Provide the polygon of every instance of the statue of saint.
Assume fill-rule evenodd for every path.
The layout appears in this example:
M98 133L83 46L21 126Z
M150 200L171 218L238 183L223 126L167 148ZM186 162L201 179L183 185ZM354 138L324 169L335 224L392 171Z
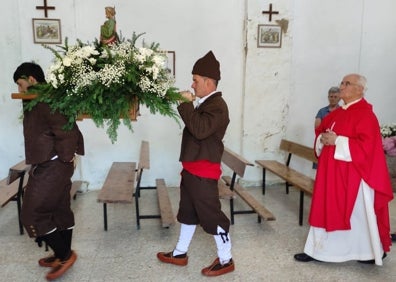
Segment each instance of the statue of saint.
M117 35L116 28L116 23L115 16L116 12L114 7L105 7L105 14L107 19L101 27L100 34L100 41L101 43L106 45L118 42L119 40L118 33Z

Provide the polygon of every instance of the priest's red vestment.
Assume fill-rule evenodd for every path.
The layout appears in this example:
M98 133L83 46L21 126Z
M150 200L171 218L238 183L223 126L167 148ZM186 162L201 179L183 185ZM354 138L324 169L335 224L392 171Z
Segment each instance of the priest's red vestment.
M391 244L388 203L393 199L393 194L390 179L382 146L382 142L378 120L372 110L372 106L364 98L345 109L341 107L327 115L316 130L316 139L322 133L330 129L340 136L348 137L348 143L352 161L348 162L334 159L335 146L324 146L318 158L318 166L312 199L309 220L310 226L323 228L327 231L346 230L351 230L350 219L355 202L361 180L363 180L375 191L374 206L381 243L385 252L389 252Z

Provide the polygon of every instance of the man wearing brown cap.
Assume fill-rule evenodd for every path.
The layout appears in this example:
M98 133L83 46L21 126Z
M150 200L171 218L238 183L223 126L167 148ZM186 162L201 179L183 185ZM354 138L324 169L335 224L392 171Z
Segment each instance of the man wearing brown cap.
M187 265L188 261L187 251L195 231L197 224L201 225L205 232L213 235L217 246L217 257L210 266L203 268L201 273L206 276L217 276L233 271L235 267L231 253L231 240L229 234L230 221L221 210L217 184L221 174L221 159L224 148L222 140L225 134L229 121L228 107L222 97L222 93L216 90L220 75L220 65L211 50L195 63L192 72L193 86L195 97L191 92L187 91L181 93L184 99L177 108L185 126L183 131L180 158L183 168L181 173L180 196L180 202L177 218L181 225L179 239L173 251L169 252L161 252L156 255L161 262L182 266ZM195 109L193 103L196 97L200 98Z

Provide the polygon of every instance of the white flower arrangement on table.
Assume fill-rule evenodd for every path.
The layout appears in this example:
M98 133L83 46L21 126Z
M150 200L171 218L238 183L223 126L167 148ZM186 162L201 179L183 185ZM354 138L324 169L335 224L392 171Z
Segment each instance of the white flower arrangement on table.
M396 156L396 123L395 123L390 124L381 126L381 134L383 138L383 148L386 154L390 156Z
M39 102L45 102L54 110L58 110L69 118L69 127L74 123L80 114L85 114L90 116L98 127L108 126L107 133L113 143L117 138L117 132L121 116L125 125L132 130L131 120L128 118L131 105L136 102L147 107L152 114L159 113L173 118L178 122L178 116L173 106L181 98L178 89L174 87L174 78L166 68L166 56L164 52L160 51L157 44L153 44L149 47L144 46L139 48L135 46L136 41L142 34L136 35L134 32L131 40L120 40L120 42L108 45L101 45L97 39L91 44L77 40L77 44L69 46L66 37L64 46L59 46L60 51L44 44L43 46L51 51L55 56L53 64L48 68L46 75L47 83L35 85L28 92L38 94L37 98L26 104L26 109L30 109Z

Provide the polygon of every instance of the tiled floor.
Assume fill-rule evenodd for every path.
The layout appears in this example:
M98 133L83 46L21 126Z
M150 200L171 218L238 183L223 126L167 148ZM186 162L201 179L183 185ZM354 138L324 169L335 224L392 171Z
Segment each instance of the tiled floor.
M134 205L108 205L109 229L106 233L103 228L103 214L102 205L96 202L97 191L81 193L72 204L76 219L76 226L74 234L73 249L78 253L78 259L73 267L58 281L238 281L396 281L396 255L391 252L385 260L383 266L365 265L352 261L338 264L314 262L308 263L298 263L293 258L294 254L302 251L308 229L307 223L299 227L297 216L299 195L294 189L286 196L283 186L274 186L268 189L265 196L261 195L259 188L248 188L277 217L277 221L257 223L256 215L237 215L230 232L233 245L233 255L236 265L236 270L226 275L214 278L208 278L201 275L201 269L210 264L216 256L214 238L198 228L189 250L189 265L182 267L160 263L156 257L156 252L172 250L177 240L180 224L167 229L161 229L159 219L149 219L141 221L141 229L137 231L134 209ZM15 203L10 203L0 210L0 281L44 281L47 269L38 266L37 261L40 257L49 255L39 248L26 235L20 236L18 230ZM146 212L157 212L157 202L153 190L143 192L141 205ZM169 188L173 207L176 213L178 202L178 188ZM391 224L396 228L396 204L391 202ZM223 207L228 215L228 201L223 201ZM309 200L306 199L305 218L308 212ZM243 207L241 203L237 201L237 207Z

